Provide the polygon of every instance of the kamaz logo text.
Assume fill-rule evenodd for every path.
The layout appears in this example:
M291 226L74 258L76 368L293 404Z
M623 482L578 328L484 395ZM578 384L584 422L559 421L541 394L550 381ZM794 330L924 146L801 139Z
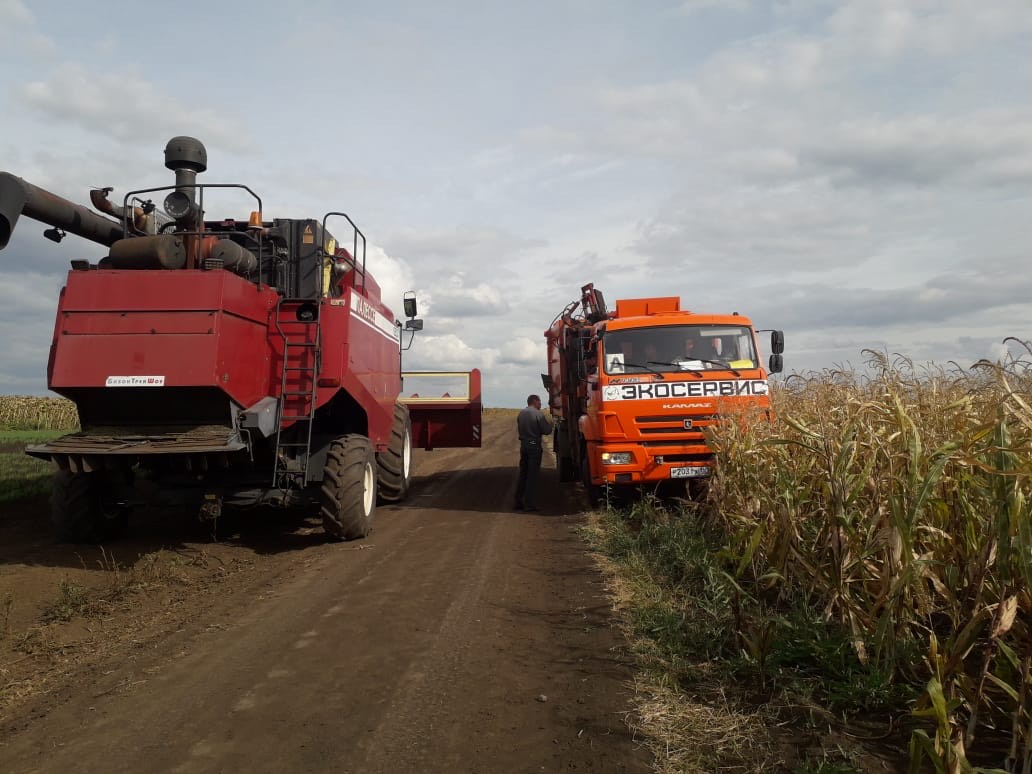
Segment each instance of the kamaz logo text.
M705 397L767 396L768 392L767 380L729 380L723 381L670 382L656 382L640 384L607 385L603 391L603 399L609 401L622 400Z

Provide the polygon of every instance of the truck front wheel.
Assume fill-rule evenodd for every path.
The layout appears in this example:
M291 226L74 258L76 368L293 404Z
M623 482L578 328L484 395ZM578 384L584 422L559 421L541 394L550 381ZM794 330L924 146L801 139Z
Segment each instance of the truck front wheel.
M365 537L371 532L376 502L377 466L372 444L365 436L350 434L332 442L328 453L320 495L322 517L325 533L338 539L349 540Z
M387 450L376 457L378 470L379 498L385 502L396 502L402 500L407 493L411 482L412 460L412 429L408 408L398 402L395 406L391 436Z

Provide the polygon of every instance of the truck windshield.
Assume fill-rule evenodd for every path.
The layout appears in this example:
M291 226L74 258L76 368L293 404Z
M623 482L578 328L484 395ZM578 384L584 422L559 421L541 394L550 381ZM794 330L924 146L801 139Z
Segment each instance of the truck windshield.
M752 330L746 326L720 325L672 325L660 327L640 328L607 332L603 337L604 369L606 374L719 370L758 368L758 359L753 343Z

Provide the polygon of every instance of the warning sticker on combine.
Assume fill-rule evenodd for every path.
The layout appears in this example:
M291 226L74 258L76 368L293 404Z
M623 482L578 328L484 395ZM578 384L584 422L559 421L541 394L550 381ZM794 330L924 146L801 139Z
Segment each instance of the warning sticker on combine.
M641 400L663 398L759 396L768 394L768 384L766 380L729 380L725 381L659 382L635 384L606 385L603 390L603 399L608 401L625 400Z
M314 244L314 232L311 224L307 224L304 229L302 235L302 244Z
M165 375L146 376L114 375L106 378L105 387L163 387L165 383Z

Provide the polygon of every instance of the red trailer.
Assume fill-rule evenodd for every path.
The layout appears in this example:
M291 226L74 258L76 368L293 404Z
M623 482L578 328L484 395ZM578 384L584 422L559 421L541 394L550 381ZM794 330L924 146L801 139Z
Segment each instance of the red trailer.
M413 427L436 426L432 446L480 445L479 372L467 375L478 387L443 415L432 406L408 406L399 400L403 346L421 326L413 293L404 299L407 322L400 321L382 299L379 285L365 267L366 238L347 214L332 211L319 219L265 219L260 197L243 184L199 184L195 178L208 166L204 145L191 137L176 137L165 148L165 165L177 175L175 185L131 191L118 206L107 198L110 189L94 190L90 198L102 215L66 201L9 174L0 174L0 249L6 246L20 214L51 225L44 235L58 242L68 231L110 248L97 264L75 259L60 297L48 368L49 388L77 403L82 430L28 450L29 454L56 462L52 517L62 538L78 541L105 539L124 525L130 505L146 501L194 503L210 519L225 506L319 504L326 532L342 540L363 537L370 531L377 502L403 499L412 477ZM228 191L255 201L248 217L211 220L204 200ZM345 247L329 231L330 224L348 234ZM153 199L164 196L162 212Z

